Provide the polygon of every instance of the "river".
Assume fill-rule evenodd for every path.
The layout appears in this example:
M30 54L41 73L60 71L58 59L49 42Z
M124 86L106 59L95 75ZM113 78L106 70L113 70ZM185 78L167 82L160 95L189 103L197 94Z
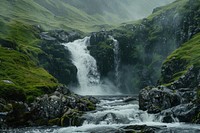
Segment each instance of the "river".
M132 125L145 125L153 127L153 131L156 133L200 133L200 125L188 124L176 122L172 123L162 123L162 116L152 114L148 114L147 112L140 110L139 111L138 99L137 101L137 96L96 96L100 101L101 102L97 104L97 109L94 111L88 112L82 116L86 119L85 120L82 126L78 127L64 127L66 128L60 127L37 127L17 129L8 131L7 129L7 132L18 133L124 133L129 131L131 131L123 128Z

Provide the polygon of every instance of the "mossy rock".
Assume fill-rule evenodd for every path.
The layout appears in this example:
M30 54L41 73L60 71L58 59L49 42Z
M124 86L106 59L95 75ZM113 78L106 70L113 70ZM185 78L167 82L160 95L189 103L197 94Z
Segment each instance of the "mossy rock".
M84 120L80 118L80 116L73 117L73 118L66 116L64 117L62 117L61 120L61 126L65 127L72 126L81 126L82 125Z
M83 119L81 118L82 112L79 111L75 109L70 109L70 111L65 113L61 118L61 126L65 127L70 126L81 126L83 122Z
M86 109L88 110L82 110L85 111L91 111L96 109L96 105L86 98L82 98L81 100L80 98L80 102L84 103L86 105Z
M33 122L38 126L41 126L48 125L48 120L46 119L38 119Z
M54 118L56 119L52 119L48 121L48 125L50 126L54 126L55 125L60 126L61 122L61 119L59 118Z
M0 98L0 112L9 112L13 109L12 104L8 103L3 99Z

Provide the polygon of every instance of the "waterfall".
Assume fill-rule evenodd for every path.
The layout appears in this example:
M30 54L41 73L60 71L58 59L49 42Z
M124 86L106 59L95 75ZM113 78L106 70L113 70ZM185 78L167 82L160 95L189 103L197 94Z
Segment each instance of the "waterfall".
M109 86L104 85L106 84L101 84L100 79L100 75L97 68L96 61L90 54L89 50L87 48L90 42L90 37L86 37L83 39L75 40L74 42L64 43L63 45L71 52L72 56L72 60L73 64L77 67L78 71L77 76L80 87L71 89L75 92L75 93L83 95L102 95L111 94L113 93Z
M120 61L119 49L119 45L118 41L111 36L108 36L113 40L113 44L114 48L113 47L114 54L114 58L115 72L115 79L116 87L119 89L121 85L120 84L120 75L119 71Z

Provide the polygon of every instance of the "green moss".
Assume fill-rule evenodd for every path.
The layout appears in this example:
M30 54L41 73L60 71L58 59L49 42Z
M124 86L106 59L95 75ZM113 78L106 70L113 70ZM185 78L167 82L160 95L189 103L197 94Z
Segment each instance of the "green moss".
M200 34L196 34L192 39L185 43L179 48L172 53L166 60L164 63L164 65L170 63L168 62L173 62L173 60L177 60L181 61L186 69L185 70L181 70L173 74L171 81L172 82L179 79L182 75L184 75L191 66L194 66L196 68L200 68L200 38ZM181 64L179 63L178 65L180 66Z
M60 118L54 118L56 119L52 119L48 121L48 125L50 126L54 126L55 125L60 126Z
M200 113L199 111L195 117L194 115L192 122L195 123L199 124L200 122Z
M4 104L6 105L1 104L0 107L0 112L8 112L12 111L12 104Z
M87 103L86 104L88 111L91 111L96 109L96 105L92 103L92 102L85 98L83 98L79 100L83 102L83 103Z
M45 119L37 119L39 120L35 120L35 122L38 126L41 125L48 125L48 121Z
M173 11L178 12L186 11L185 10L184 5L186 5L186 3L190 0L176 0L176 1L166 6L161 7L157 8L155 12L147 18L150 20L151 20L155 17L160 15L161 14L166 13L168 11L173 9Z
M22 100L22 101L26 100L26 97L30 96L35 97L45 93L52 92L58 84L56 79L52 76L46 71L42 68L38 67L33 60L32 60L27 56L26 55L15 50L7 49L9 48L0 47L0 69L1 67L0 76L0 88L1 86L0 93L1 97L5 97L3 98L8 99L17 98L14 100ZM7 80L13 82L11 83L7 83L3 80Z

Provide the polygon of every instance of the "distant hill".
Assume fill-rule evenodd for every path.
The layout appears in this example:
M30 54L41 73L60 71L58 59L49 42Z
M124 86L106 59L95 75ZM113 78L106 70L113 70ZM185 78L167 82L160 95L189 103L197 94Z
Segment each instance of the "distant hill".
M45 29L59 28L66 29L77 29L86 32L95 31L99 30L104 27L109 29L111 25L118 24L122 22L127 21L139 19L145 17L151 13L154 8L173 1L175 0L152 0L147 2L146 0L122 0L124 1L118 0L113 1L101 0L5 0L1 1L0 10L0 19L5 22L13 21L19 21L27 24L39 24Z

